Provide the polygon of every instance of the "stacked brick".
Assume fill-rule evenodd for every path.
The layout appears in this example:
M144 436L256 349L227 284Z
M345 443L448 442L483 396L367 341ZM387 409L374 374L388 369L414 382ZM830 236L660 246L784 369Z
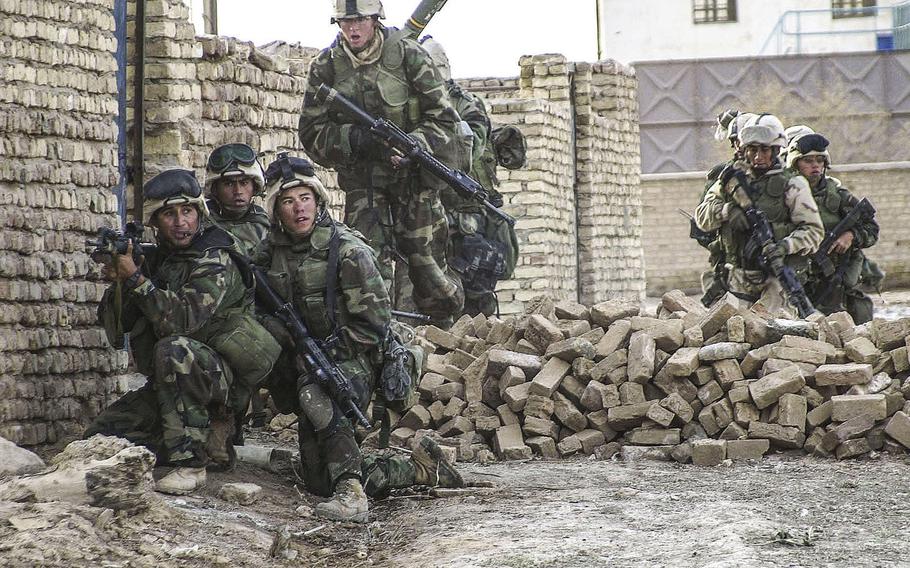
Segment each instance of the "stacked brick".
M114 188L118 182L116 70L113 0L87 0L80 2L21 0L0 4L0 147L4 158L0 163L0 435L22 445L50 442L79 432L83 415L96 412L122 391L126 356L109 348L102 332L96 325L96 306L103 290L95 265L84 252L84 241L102 225L119 226Z
M655 317L642 316L638 302L615 299L588 306L540 298L522 318L464 317L448 332L429 326L420 333L430 352L419 386L421 401L401 417L392 433L394 444L405 445L413 436L434 432L463 460L556 458L582 454L609 457L619 453L626 459L654 458L709 465L728 459L760 459L771 447L845 459L881 450L903 454L910 446L910 364L907 357L910 318L855 326L846 312L808 321L766 320L738 307L730 295L708 310L676 290L665 295Z

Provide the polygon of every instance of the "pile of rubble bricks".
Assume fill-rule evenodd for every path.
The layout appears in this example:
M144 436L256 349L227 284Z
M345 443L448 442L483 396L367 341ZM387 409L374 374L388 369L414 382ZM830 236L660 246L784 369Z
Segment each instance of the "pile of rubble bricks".
M739 307L730 294L708 310L676 289L664 295L654 317L643 316L639 302L615 299L588 306L537 298L523 316L506 319L463 316L448 332L432 326L421 328L418 335L429 353L419 386L420 402L398 419L391 434L392 444L401 446L430 429L459 461L518 460L590 455L606 459L619 453L623 459L659 459L713 466L725 460L759 459L770 450L803 450L808 454L846 459L882 451L904 453L910 445L910 367L907 352L910 336L910 318L855 325L847 313L811 317L811 321L766 319Z

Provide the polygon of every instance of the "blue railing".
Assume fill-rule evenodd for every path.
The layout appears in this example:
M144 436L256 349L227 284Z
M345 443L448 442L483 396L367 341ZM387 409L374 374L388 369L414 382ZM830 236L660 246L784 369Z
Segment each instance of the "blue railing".
M788 10L781 15L762 46L759 55L780 55L792 53L799 54L803 52L803 37L809 37L865 34L878 38L884 36L893 37L893 49L910 49L910 0L894 6L830 9ZM882 12L891 12L891 27L866 27L854 29L829 29L821 30L803 29L807 19L822 14L832 16L830 21L843 22L851 21L845 17L858 15L878 17ZM773 45L775 50L770 54L768 48ZM838 15L843 17L835 19ZM792 42L786 41L792 38Z

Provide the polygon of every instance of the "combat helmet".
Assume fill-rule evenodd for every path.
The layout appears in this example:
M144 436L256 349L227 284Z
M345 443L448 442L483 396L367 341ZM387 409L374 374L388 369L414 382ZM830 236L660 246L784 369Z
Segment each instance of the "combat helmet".
M715 140L721 141L729 137L729 126L740 113L740 111L733 109L726 109L716 116L714 136Z
M281 152L268 167L265 173L267 191L266 204L266 210L273 220L273 224L277 224L277 216L274 211L278 198L283 191L302 186L312 189L316 197L319 210L316 219L316 224L322 224L330 217L327 210L328 200L328 193L324 185L316 175L313 165L309 160L291 156L286 152Z
M143 225L150 226L155 214L162 209L173 205L186 204L195 206L199 212L201 218L207 217L209 212L199 184L194 171L185 169L170 169L162 172L150 179L143 187Z
M451 68L449 60L441 44L431 36L427 35L420 39L420 43L430 56L436 68L439 72L443 80L447 81L451 79Z
M825 168L830 167L831 160L828 150L829 142L823 135L813 132L792 138L787 149L787 166L795 169L797 160L804 157L820 155L824 157L825 161Z
M381 0L333 0L334 8L332 17L330 23L334 24L343 19L373 16L381 19L385 19L385 13Z
M255 188L254 195L263 195L265 188L264 170L258 160L256 151L250 146L240 143L230 143L215 148L209 155L206 166L206 173L204 183L205 195L211 196L216 181L229 178L245 176L252 179Z
M795 138L814 133L814 131L810 126L800 124L788 127L785 129L785 133L787 141L787 146L781 148L780 153L780 162L784 164L789 164L788 155L789 147Z
M779 118L770 114L763 113L746 123L739 133L740 146L756 145L783 147L787 145L787 140L783 125Z
M731 143L738 143L739 139L739 133L746 124L747 124L757 116L756 114L748 112L741 112L730 121L727 127L727 139L731 141Z

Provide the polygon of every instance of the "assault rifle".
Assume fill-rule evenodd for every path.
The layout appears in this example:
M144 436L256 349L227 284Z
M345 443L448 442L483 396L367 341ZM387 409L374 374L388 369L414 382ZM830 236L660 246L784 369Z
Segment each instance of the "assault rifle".
M414 320L423 323L428 323L432 321L431 317L427 315L414 312L403 311L399 310L391 310L391 315L395 317Z
M358 406L358 400L350 380L330 357L325 352L322 346L311 334L293 305L281 298L269 284L267 279L259 268L250 264L249 266L255 278L257 299L263 307L281 320L291 334L297 353L304 361L308 370L320 385L348 417L369 429L371 425Z
M759 261L765 269L770 271L777 278L788 297L789 303L796 308L800 317L805 318L816 311L792 268L785 263L782 259L775 262L769 262L762 254ZM752 200L736 200L743 209L747 220L752 230L752 238L760 249L764 249L767 245L775 243L772 227L764 212L754 207ZM732 176L736 178L742 190L749 194L753 194L752 187L743 171L737 169Z
M369 129L372 135L386 143L405 159L415 162L448 185L462 197L476 201L489 212L514 227L515 219L489 202L486 191L481 184L462 171L449 167L436 158L431 152L423 149L418 141L395 124L384 118L374 118L348 99L329 86L322 84L318 89L314 99L321 104L335 105L359 125Z
M144 229L141 224L134 222L126 223L124 232L103 226L98 230L97 239L85 241L87 251L92 257L100 260L106 257L110 258L118 254L126 254L129 244L133 244L132 256L137 267L143 265L142 257L151 254L157 248L155 244L142 242Z
M845 232L852 229L860 220L870 218L874 215L876 211L873 205L869 202L867 198L862 198L857 204L837 225L827 232L824 239L817 250L812 257L813 262L819 266L826 277L830 277L836 271L828 252L834 242Z

